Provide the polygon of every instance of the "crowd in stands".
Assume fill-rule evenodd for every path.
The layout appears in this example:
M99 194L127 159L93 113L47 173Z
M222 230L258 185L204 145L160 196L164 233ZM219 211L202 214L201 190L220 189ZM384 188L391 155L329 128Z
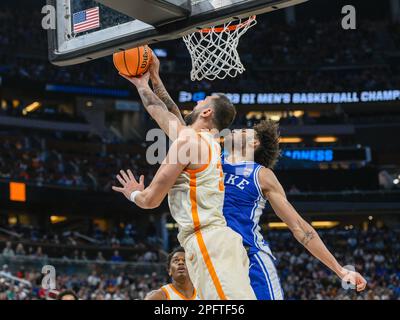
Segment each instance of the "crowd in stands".
M386 60L385 50L399 50L400 45L395 31L399 27L383 21L359 21L356 31L346 31L341 28L338 21L319 21L312 19L299 21L294 25L269 21L267 16L260 16L258 24L241 39L240 46L241 57L248 71L234 81L216 81L212 83L212 90L233 91L249 88L253 91L271 91L306 90L321 91L373 89L382 89L396 87L400 82L399 72ZM0 74L8 77L27 80L100 86L127 86L127 82L116 74L110 57L80 65L60 68L49 64L47 56L47 34L41 27L42 14L37 10L29 13L29 20L22 14L17 14L13 11L18 9L5 8L0 15ZM206 81L193 83L189 80L190 58L183 41L178 40L160 44L168 53L168 57L163 60L165 80L169 89L180 88L187 90L206 90L211 88L211 83ZM30 42L29 49L25 46Z
M15 246L9 241L5 243L5 247L1 252L4 258L18 258L18 257L34 259L46 260L50 258L61 259L66 262L94 262L98 263L109 262L117 263L142 262L155 262L159 261L159 256L156 249L151 250L146 244L142 243L128 247L136 251L124 253L125 258L121 255L119 250L115 250L113 249L109 255L105 257L101 249L95 248L101 244L92 245L92 249L96 249L94 254L92 255L83 249L65 250L59 250L55 253L50 246L50 242L35 247L33 246L24 246L24 244L20 242ZM115 241L112 238L108 241ZM54 242L51 244L55 244L58 242ZM50 251L50 254L45 253ZM79 247L76 243L75 246Z
M307 253L295 241L291 241L292 235L288 233L284 235L275 233L268 234L273 252L278 261L278 268L286 297L293 299L367 299L371 300L380 299L400 299L400 254L400 235L399 230L379 229L373 227L366 231L362 231L358 229L344 230L319 231L321 237L335 255L340 262L350 266L354 266L357 271L366 276L368 283L367 289L360 294L342 289L340 280L333 274Z
M116 183L115 176L120 169L129 168L134 171L139 171L148 179L145 181L151 181L156 169L149 166L145 160L144 156L138 153L134 155L125 153L121 153L117 154L109 152L101 152L89 155L83 152L75 153L69 153L53 149L46 148L44 139L31 137L21 137L17 141L3 140L0 146L0 178L7 179L11 178L34 183L39 186L50 184L54 184L69 187L80 187L105 191L111 191L111 186Z
M155 273L142 275L134 275L122 273L116 275L110 274L100 274L94 269L91 274L85 275L81 274L77 275L69 275L63 274L57 276L56 287L59 291L70 290L74 291L81 300L131 300L138 299L142 300L149 291L159 288L167 282L167 276ZM9 274L21 279L25 279L29 281L31 286L15 281L10 281L5 277L0 276L0 300L44 300L49 298L48 291L41 287L41 283L43 275L39 272L33 269L27 270L22 269L14 273L10 272L8 266L3 266L3 273Z
M368 284L367 289L361 293L356 293L352 290L343 289L340 279L314 258L298 243L288 231L269 231L266 236L276 259L277 266L286 299L293 300L306 299L329 300L333 299L346 300L352 299L359 300L377 300L400 299L400 265L398 265L400 248L400 235L399 230L383 228L379 229L372 227L367 232L359 229L319 231L322 238L341 263L353 267L367 278ZM143 299L148 292L158 288L169 281L165 273L132 274L126 273L100 273L93 269L91 273L81 274L58 274L57 279L57 290L74 290L81 300L110 300ZM3 266L3 272L7 272L17 277L31 282L33 288L28 288L16 282L6 285L4 280L0 281L0 300L19 300L46 299L46 292L40 287L42 275L36 270L9 270L7 266Z
M155 224L150 222L145 230L144 234L138 235L133 223L129 223L118 225L109 230L102 229L95 223L88 227L85 233L85 228L81 225L81 231L72 231L65 227L59 230L49 229L45 229L28 224L0 225L4 233L6 230L7 237L3 237L3 246L0 241L0 252L5 257L11 258L18 257L25 257L41 259L54 258L62 259L66 261L126 262L134 261L138 262L155 262L160 260L159 252L162 242L157 236Z

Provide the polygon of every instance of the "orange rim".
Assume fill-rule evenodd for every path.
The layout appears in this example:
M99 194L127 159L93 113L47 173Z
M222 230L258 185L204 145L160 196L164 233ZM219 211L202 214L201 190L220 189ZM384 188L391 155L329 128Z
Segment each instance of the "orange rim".
M250 17L246 21L236 25L230 25L227 27L220 27L206 28L199 30L199 32L204 33L208 33L213 32L220 33L227 30L230 31L234 31L237 29L243 28L244 27L248 25L256 19L256 16L254 15Z

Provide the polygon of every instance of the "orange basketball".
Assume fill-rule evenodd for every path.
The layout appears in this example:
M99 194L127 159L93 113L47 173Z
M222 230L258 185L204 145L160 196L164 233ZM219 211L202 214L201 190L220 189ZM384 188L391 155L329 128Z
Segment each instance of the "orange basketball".
M152 61L152 50L147 45L139 47L130 49L113 54L113 61L115 66L120 73L127 76L140 76L147 72L149 68Z

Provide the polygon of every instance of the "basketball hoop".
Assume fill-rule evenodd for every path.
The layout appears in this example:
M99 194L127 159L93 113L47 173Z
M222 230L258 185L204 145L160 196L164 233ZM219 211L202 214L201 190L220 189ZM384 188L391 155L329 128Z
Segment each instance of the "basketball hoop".
M224 24L223 26L206 28L185 36L183 38L191 56L192 62L191 81L207 79L210 80L223 79L228 76L233 77L243 73L245 69L241 61L237 49L240 37L247 32L247 30L257 23L256 16L252 16L246 19L236 19Z

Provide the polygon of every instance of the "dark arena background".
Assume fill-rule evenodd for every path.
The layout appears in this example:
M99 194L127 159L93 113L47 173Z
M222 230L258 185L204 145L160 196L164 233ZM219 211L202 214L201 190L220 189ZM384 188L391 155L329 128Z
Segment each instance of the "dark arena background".
M262 232L274 253L286 300L399 300L400 293L400 0L367 1L311 0L297 6L258 16L258 25L241 38L239 50L246 72L234 79L192 82L189 75L191 66L190 55L181 39L150 45L161 61L161 75L174 101L187 113L197 101L214 92L227 93L238 109L235 128L249 127L266 118L278 121L281 133L281 157L274 170L294 206L305 219L312 224L328 247L342 264L352 266L366 278L368 285L362 293L344 289L339 278L309 254L268 206L261 220ZM83 300L140 300L169 281L165 268L167 256L177 245L177 226L170 215L167 200L157 209L144 211L110 189L118 183L115 176L121 168L145 175L145 186L151 181L158 167L146 162L146 149L152 142L146 140L146 133L157 125L145 112L136 90L115 71L111 56L72 66L60 67L49 63L47 32L41 28L43 0L1 0L0 5L0 300L50 300L49 292L42 287L42 266L55 266L58 291L73 290ZM356 8L356 29L342 28L342 7L349 4Z

